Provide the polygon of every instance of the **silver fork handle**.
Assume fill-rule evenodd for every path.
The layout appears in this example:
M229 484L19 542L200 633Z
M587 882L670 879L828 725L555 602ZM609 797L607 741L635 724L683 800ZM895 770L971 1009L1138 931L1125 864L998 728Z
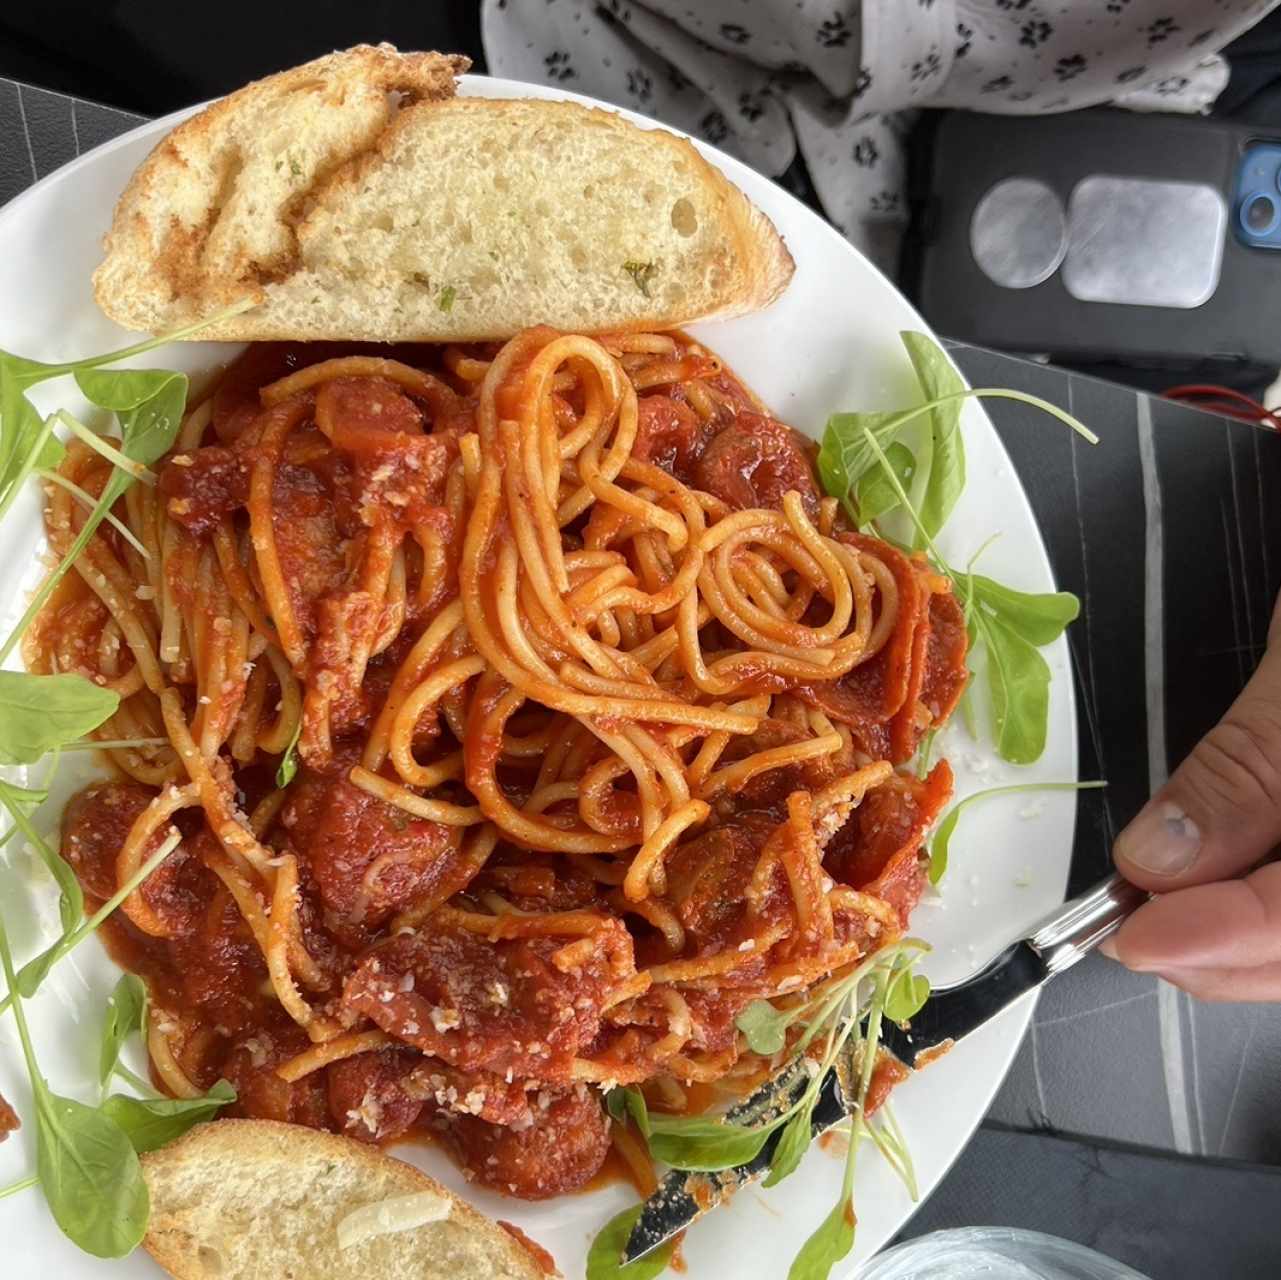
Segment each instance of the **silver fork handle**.
M1085 894L1066 903L1043 921L1029 939L1051 973L1057 973L1075 964L1120 927L1123 921L1151 896L1114 873Z

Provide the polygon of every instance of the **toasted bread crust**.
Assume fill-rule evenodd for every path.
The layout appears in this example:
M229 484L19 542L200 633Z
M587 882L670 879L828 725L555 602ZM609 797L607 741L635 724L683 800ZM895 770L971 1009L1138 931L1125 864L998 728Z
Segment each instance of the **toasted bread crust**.
M144 1245L159 1265L179 1280L237 1280L223 1268L237 1257L237 1246L251 1237L269 1238L279 1269L273 1273L256 1264L254 1280L276 1280L285 1276L348 1277L371 1262L368 1255L338 1249L333 1205L310 1193L317 1167L328 1181L340 1180L350 1206L427 1191L451 1201L448 1269L454 1280L477 1280L499 1275L505 1280L549 1280L541 1264L509 1233L422 1172L372 1146L326 1132L272 1121L231 1119L197 1126L180 1140L144 1156L142 1162L153 1204ZM386 1237L404 1264L397 1275L427 1275L432 1263L432 1240L440 1240L441 1223ZM232 1198L248 1187L262 1217L246 1221L243 1200ZM306 1240L306 1253L281 1242ZM289 1212L297 1216L292 1224L281 1217Z

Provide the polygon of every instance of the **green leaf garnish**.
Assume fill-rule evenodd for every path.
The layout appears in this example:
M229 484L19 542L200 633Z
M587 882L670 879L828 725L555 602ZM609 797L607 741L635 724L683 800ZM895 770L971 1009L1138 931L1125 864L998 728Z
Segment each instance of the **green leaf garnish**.
M1033 404L1070 426L1093 444L1098 438L1071 415L1037 397L1001 388L965 390L943 351L922 334L903 333L903 340L928 400L914 409L896 412L834 414L829 418L818 457L818 469L826 491L840 500L851 519L864 526L901 506L915 527L915 546L929 546L941 572L948 572L960 589L963 577L947 569L932 542L963 489L965 474L963 443L959 428L959 410L968 396L1006 398ZM995 635L996 660L989 671L989 685L1000 754L1011 762L1025 763L1038 757L1044 746L1049 673L1040 657L1030 658L1018 640L1036 648L1050 641L1045 638L1060 619L1059 630L1076 615L1076 599L1065 592L1033 596L969 574L973 590L957 590L969 613L976 608L999 618L1016 634L1015 642L1003 645L1004 635ZM931 429L909 471L910 451L895 438L913 421L928 415ZM907 491L923 478L924 482L919 508L912 504ZM987 629L971 625L973 646L988 639ZM1036 623L1025 617L1024 601L1035 601ZM1028 701L1011 703L1011 695Z
M144 983L134 974L126 973L121 976L108 1000L99 1059L99 1082L104 1087L115 1072L125 1040L136 1031L141 1032L145 1024L147 1003L147 992Z
M607 1110L615 1121L623 1122L625 1118L629 1118L644 1137L649 1138L652 1130L646 1102L643 1095L638 1089L627 1087L616 1087L607 1094L605 1100Z
M937 826L931 843L928 872L930 883L937 885L947 870L950 842L960 817L974 803L991 797L1041 791L1077 791L1104 788L1108 784L1100 779L1080 782L1033 782L1000 786L976 792L959 800L949 811Z
M33 764L51 751L83 737L111 717L119 705L118 695L77 674L36 675L24 672L0 671L0 764Z
M196 1098L138 1098L117 1093L106 1099L102 1107L103 1113L116 1123L127 1136L134 1150L140 1155L155 1150L180 1137L196 1125L214 1118L220 1109L236 1100L236 1090L224 1079L219 1079L206 1094Z
M879 465L866 470L858 482L856 504L861 527L866 527L900 505L895 489L888 483ZM893 441L886 447L886 456L903 490L910 490L916 467L915 457L904 443Z
M125 1257L141 1242L149 1215L149 1195L134 1146L113 1118L99 1110L52 1093L42 1081L36 1097L37 1123L37 1170L49 1207L60 1229L82 1250L103 1258Z
M826 1280L833 1266L850 1252L854 1243L856 1219L851 1195L844 1193L819 1227L805 1242L788 1272L788 1280Z
M90 918L82 921L77 914L74 926L68 929L64 927L64 934L58 941L24 965L17 975L17 988L24 998L32 997L54 964L95 932L123 901L148 878L181 841L181 836L175 831L160 846ZM7 1008L12 998L7 996L0 1003L0 1012Z
M143 1239L149 1212L149 1194L135 1149L120 1126L102 1111L53 1093L39 1070L21 997L16 994L16 978L6 930L0 921L0 960L9 992L35 1104L37 1136L37 1176L54 1219L62 1231L84 1251L100 1257L124 1257Z
M768 1188L774 1186L795 1171L810 1145L813 1137L813 1106L817 1099L816 1093L814 1098L798 1109L783 1128L771 1157L769 1170L761 1186Z
M288 786L293 780L298 771L297 747L302 727L302 718L300 714L284 753L279 763L276 775L276 786L282 789Z
M1071 593L1026 593L1013 589L984 576L970 573L966 575L966 589L977 607L1034 646L1042 647L1052 642L1080 615L1080 601ZM952 571L953 579L960 576Z
M909 331L900 335L908 353L927 401L935 405L930 414L931 455L929 472L920 509L921 522L931 535L939 533L964 488L965 482L965 455L959 422L962 400L954 397L967 391L950 360L939 346L923 334Z
M863 524L857 502L858 487L865 474L877 467L877 457L867 446L864 431L869 429L876 440L888 446L908 417L899 411L862 413L840 413L829 416L817 459L817 467L826 492L840 500L851 520L857 525Z
M1079 606L1068 593L1045 593L1039 596L1004 589L988 593L987 603L977 604L976 574L959 574L947 567L922 519L910 501L885 452L871 428L863 428L864 443L881 468L884 477L933 556L937 567L951 578L965 607L971 650L982 639L988 654L988 679L998 754L1013 763L1032 763L1044 751L1048 717L1049 668L1034 645L1003 621L998 611L1006 597L1017 598L1018 606L1011 610L1020 625L1028 625L1024 614L1030 606L1040 619L1031 632L1044 635L1064 618Z
M930 983L925 975L904 970L889 984L884 1007L884 1015L895 1023L906 1024L925 1005L930 993Z
M443 312L447 313L451 310L457 295L456 288L450 284L441 288L438 298L438 308Z
M142 384L156 387L152 397L117 412L117 420L122 432L119 451L129 462L143 468L161 456L172 444L180 428L188 384L187 375L176 373L161 375L163 371L139 371L151 379L151 383L131 381L114 388L105 382L93 384L96 392L127 404ZM31 622L87 545L115 501L130 487L136 477L130 470L117 466L111 473L95 506L66 554L34 595L22 617L0 649L0 661L7 657Z
M751 1050L763 1056L770 1056L783 1050L786 1040L786 1031L792 1019L788 1013L777 1009L767 1000L757 999L748 1004L739 1014L735 1021L736 1028L743 1033Z
M1032 764L1043 752L1047 736L1050 670L1037 648L998 621L974 614L977 632L985 647L989 693L997 753L1014 764Z
M60 918L64 934L72 932L81 922L84 909L84 897L79 881L70 865L36 831L23 807L26 796L22 790L7 782L0 781L0 803L8 812L16 826L39 857L58 885L60 893L59 906Z
M775 1125L753 1127L701 1116L675 1117L652 1115L649 1142L651 1155L674 1168L690 1171L718 1171L749 1162L760 1152Z
M633 1229L641 1216L642 1206L638 1205L618 1214L605 1225L593 1240L586 1261L585 1280L653 1280L667 1268L675 1246L675 1241L669 1241L634 1262L624 1265L622 1261L623 1252Z

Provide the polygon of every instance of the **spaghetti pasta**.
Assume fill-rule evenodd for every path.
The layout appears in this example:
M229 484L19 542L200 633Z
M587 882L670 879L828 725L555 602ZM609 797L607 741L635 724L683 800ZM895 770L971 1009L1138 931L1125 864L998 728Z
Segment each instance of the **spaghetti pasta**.
M120 710L98 731L123 778L94 786L69 809L63 843L92 900L110 896L171 827L176 850L105 929L120 961L145 976L165 1014L149 1030L151 1057L164 1088L188 1097L224 1074L238 1089L236 1112L335 1128L369 1140L394 1138L429 1119L479 1180L520 1195L568 1189L596 1172L607 1122L590 1085L641 1083L660 1107L696 1081L736 1088L762 1074L733 1021L748 1001L826 982L902 932L922 886L921 835L951 789L945 762L921 780L896 769L950 712L964 680L964 628L947 586L923 562L853 530L815 484L809 445L772 417L715 356L683 334L574 335L537 327L503 344L367 351L266 345L250 349L188 417L152 491L137 485L97 531L28 634L25 657L33 671L80 671L120 695ZM65 552L110 470L98 454L73 440L47 497L50 546ZM565 1140L530 1184L525 1150L551 1127L601 1140ZM615 1137L635 1177L644 1184L643 1154Z

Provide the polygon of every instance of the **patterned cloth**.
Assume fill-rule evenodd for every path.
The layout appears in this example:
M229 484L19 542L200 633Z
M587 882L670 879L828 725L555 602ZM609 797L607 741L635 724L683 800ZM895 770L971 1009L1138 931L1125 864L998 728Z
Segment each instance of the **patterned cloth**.
M904 137L917 107L958 107L1005 114L1043 114L1103 104L1189 112L1206 111L1227 82L1227 67L1217 52L1281 1L1271 0L786 0L483 0L482 33L492 74L554 84L631 108L716 144L769 175L783 174L800 150L828 218L873 258L893 267L904 216Z

